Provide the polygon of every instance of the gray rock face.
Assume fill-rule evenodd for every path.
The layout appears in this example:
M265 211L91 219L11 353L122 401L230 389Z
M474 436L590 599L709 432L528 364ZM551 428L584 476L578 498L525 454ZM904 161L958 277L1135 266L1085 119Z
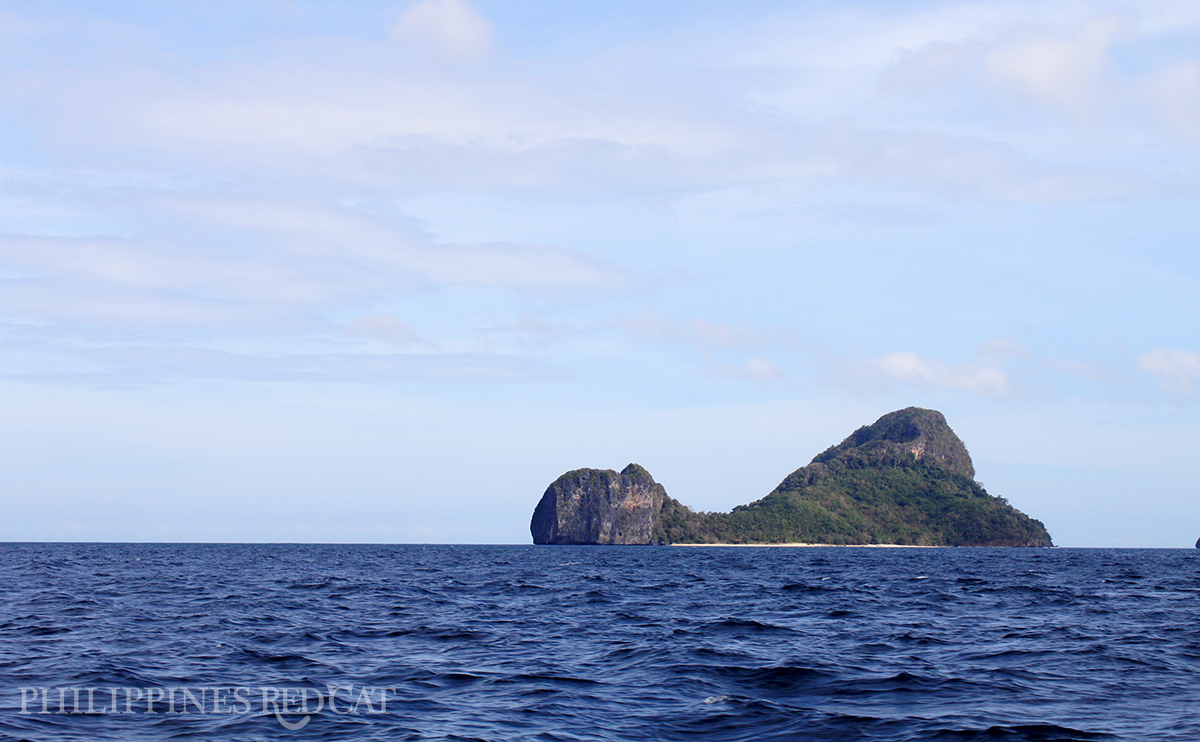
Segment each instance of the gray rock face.
M811 463L795 471L782 481L777 490L795 490L815 484L849 467L885 467L901 465L911 458L933 460L952 472L973 479L975 472L971 458L965 446L947 423L943 414L934 410L911 407L886 414L871 425L861 427L840 443L815 456Z
M534 544L592 544L615 545L649 544L654 542L659 513L666 498L665 490L639 465L630 463L621 473L612 470L582 469L566 472L547 488L534 512L530 527Z
M951 472L974 479L975 473L970 456L965 446L947 423L943 414L938 411L912 407L885 414L872 425L862 427L842 442L814 458L813 463L829 462L853 449L878 453L911 454L918 458L936 459Z

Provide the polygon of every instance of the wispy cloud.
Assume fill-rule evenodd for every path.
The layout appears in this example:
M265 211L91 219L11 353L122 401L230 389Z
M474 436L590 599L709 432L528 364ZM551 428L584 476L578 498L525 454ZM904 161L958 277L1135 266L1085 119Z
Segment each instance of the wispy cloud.
M924 385L940 388L965 391L975 394L1000 397L1009 396L1014 392L1011 382L999 367L974 364L956 367L948 366L935 360L921 358L911 351L904 351L889 354L875 360L873 364L887 378L898 383Z
M390 36L403 41L429 43L442 53L459 58L478 58L490 52L494 25L475 8L463 0L419 0L408 7L390 31Z
M101 386L142 386L187 379L271 382L383 382L394 380L476 384L531 382L560 382L572 378L568 369L516 355L497 353L410 352L402 353L274 353L266 352L244 353L197 347L147 346L64 346L60 344L39 353L36 367L0 374L7 379Z
M1195 142L1200 142L1200 65L1190 61L1181 61L1164 66L1153 73L1146 81L1146 94L1169 124L1182 134Z
M1111 17L1084 19L1066 32L1034 27L974 39L989 28L985 23L959 31L967 37L943 42L941 25L908 26L907 34L878 40L878 27L846 28L849 48L865 47L868 40L886 45L870 55L872 81L844 102L829 86L783 85L786 94L830 97L840 105L822 117L805 111L780 119L778 103L764 110L745 101L746 85L757 86L757 76L727 90L696 92L713 69L745 78L744 63L727 57L706 57L703 70L668 70L642 58L647 75L615 91L595 69L564 69L546 77L530 76L508 64L473 73L445 69L404 56L405 43L429 42L453 56L486 54L492 24L464 0L423 0L406 8L387 41L336 39L290 45L272 58L209 64L183 75L148 66L19 71L25 88L39 90L35 114L55 123L43 131L61 152L86 159L97 147L134 149L177 167L215 169L257 166L265 176L332 177L360 188L463 189L532 194L609 194L617 192L689 192L800 179L823 183L883 183L984 200L1046 202L1107 197L1150 189L1145 172L1098 160L1084 165L1025 151L993 128L940 126L932 119L880 126L873 122L882 112L877 79L907 95L971 68L980 97L1002 88L1037 104L1084 111L1093 99L1109 100L1123 89L1103 76L1128 23ZM1153 76L1156 100L1185 126L1195 93L1194 68L1166 65ZM862 71L864 59L788 60L798 71L839 65ZM63 122L88 119L86 132ZM882 59L902 59L891 71Z
M933 358L924 357L912 351L896 351L879 357L863 359L842 353L822 353L816 358L820 368L814 378L822 384L847 390L857 394L890 392L896 390L923 390L961 392L969 395L997 398L1008 398L1018 394L1018 387L997 361L995 356L981 355L971 362L964 364L952 365Z
M317 206L309 210L239 207L188 215L185 238L160 235L131 238L59 238L0 235L5 270L29 276L0 297L0 314L97 322L122 321L161 326L176 322L218 325L240 316L248 323L272 317L302 318L350 304L373 304L397 296L458 286L500 289L536 297L607 295L630 288L634 278L628 271L578 251L556 246L438 242L405 224L394 225ZM252 244L227 239L230 227L253 237Z
M1088 119L1097 105L1103 102L1106 75L1111 74L1111 51L1115 42L1130 35L1130 22L1118 16L1099 16L1088 20L1068 34L1031 34L994 47L986 53L986 74L994 82L1029 96L1047 106L1058 109L1069 115Z
M1154 348L1141 354L1137 359L1137 369L1151 375L1163 389L1175 395L1190 396L1194 394L1196 385L1200 380L1200 353L1179 349Z
M1161 42L1168 49L1180 40L1193 37L1200 18L1193 9L1159 7L1156 12L1131 12L1126 8L1113 8L1111 13L1087 13L1073 17L1062 13L1063 7L1047 5L1045 18L1021 20L993 18L991 23L945 35L907 49L880 77L884 91L902 91L919 96L948 95L946 105L970 116L977 127L981 110L1013 122L1024 108L1061 115L1078 135L1095 136L1091 130L1106 130L1109 137L1130 126L1142 128L1148 137L1165 127L1194 140L1197 134L1194 114L1200 104L1200 75L1194 59L1179 59L1177 52L1137 59L1143 49ZM1041 137L1058 137L1043 127Z

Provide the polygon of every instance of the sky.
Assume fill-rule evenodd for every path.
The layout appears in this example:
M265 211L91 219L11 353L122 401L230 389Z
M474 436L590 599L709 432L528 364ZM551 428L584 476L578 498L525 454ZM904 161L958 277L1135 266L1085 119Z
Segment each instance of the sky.
M716 512L763 497L792 471L882 414L912 405L940 410L968 447L983 486L1045 524L1058 546L1191 548L1200 530L1200 5L1191 0L987 2L674 2L488 0L179 2L14 0L0 14L0 541L92 541L530 543L529 518L545 487L566 470L642 464L681 503Z

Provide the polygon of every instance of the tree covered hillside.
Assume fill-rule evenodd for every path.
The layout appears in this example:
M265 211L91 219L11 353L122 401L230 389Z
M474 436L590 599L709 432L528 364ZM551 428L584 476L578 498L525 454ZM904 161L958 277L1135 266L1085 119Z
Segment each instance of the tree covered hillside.
M1042 524L1013 508L1004 499L989 495L972 477L975 471L965 447L937 411L910 408L885 415L872 426L864 426L838 445L817 456L811 464L792 473L768 496L727 513L696 513L669 497L664 500L653 539L660 543L747 543L896 544L958 546L1052 546L1051 538Z

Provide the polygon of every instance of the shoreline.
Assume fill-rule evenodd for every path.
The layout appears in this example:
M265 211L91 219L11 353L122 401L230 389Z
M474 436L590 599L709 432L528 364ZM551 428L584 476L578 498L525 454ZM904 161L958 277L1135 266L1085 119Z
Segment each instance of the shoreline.
M814 543L794 542L790 543L671 543L671 547L730 547L734 548L747 547L769 547L773 548L788 547L817 547L840 548L955 548L931 545L893 544L836 544Z

